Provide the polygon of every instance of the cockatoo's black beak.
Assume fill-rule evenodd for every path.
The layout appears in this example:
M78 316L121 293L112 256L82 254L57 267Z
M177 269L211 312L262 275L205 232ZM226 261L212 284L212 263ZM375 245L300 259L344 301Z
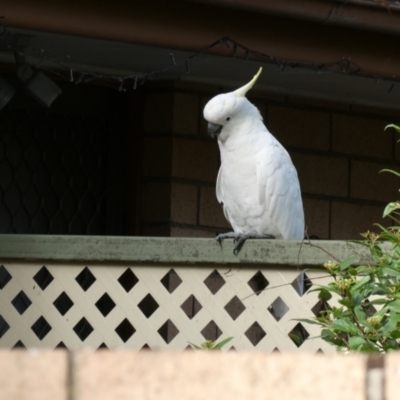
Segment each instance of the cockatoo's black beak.
M208 131L209 135L213 138L218 137L222 130L222 125L212 124L214 123L208 123Z

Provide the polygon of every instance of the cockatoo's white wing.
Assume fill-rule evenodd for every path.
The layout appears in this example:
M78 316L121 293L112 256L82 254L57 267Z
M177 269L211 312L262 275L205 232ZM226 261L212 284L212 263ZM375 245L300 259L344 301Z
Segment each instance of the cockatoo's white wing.
M219 203L222 203L223 201L223 196L222 177L222 165L219 170L216 182L216 196Z
M216 184L216 196L219 203L223 203L224 201L224 191L222 181L223 177L221 176L223 175L222 170L223 170L221 165L218 174ZM225 206L223 206L223 209L224 215L228 222L231 223L230 219Z
M258 198L260 205L264 206L271 220L280 231L284 239L301 240L304 238L304 214L299 183L296 171L288 153L272 136L270 143L259 152L257 156L257 174Z

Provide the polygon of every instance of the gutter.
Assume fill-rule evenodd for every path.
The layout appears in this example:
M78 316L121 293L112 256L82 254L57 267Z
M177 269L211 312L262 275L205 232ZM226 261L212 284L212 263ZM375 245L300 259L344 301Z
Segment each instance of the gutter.
M400 35L400 7L391 5L385 6L372 2L367 2L364 0L332 0L328 1L304 0L186 0L186 1L203 3L216 6L232 8L275 15L314 22L322 24L347 27L355 29L361 29L378 32Z
M388 12L386 8L361 6L348 0L341 3L324 0L154 0L122 0L115 2L108 0L57 0L3 0L0 14L5 16L1 21L6 27L40 31L145 45L154 47L197 52L220 38L229 36L249 48L281 60L307 64L332 64L348 58L361 69L360 75L377 76L383 79L400 80L400 55L397 51L400 31L400 12L394 11ZM222 45L213 49L213 54L232 57L232 51ZM361 30L370 28L376 31ZM360 29L349 29L356 26Z

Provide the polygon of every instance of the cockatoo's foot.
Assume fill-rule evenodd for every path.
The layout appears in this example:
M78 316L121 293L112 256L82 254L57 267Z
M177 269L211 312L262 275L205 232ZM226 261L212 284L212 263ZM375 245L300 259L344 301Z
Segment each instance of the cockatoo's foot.
M221 245L223 240L229 238L233 238L234 240L235 246L233 252L236 256L238 254L247 239L274 239L276 238L272 235L266 234L260 234L256 232L252 232L245 234L241 234L233 232L227 232L229 233L220 234L216 236L215 240Z
M238 235L234 232L230 232L226 233L219 234L215 237L215 241L219 244L221 245L223 240L226 239L231 238L236 239Z

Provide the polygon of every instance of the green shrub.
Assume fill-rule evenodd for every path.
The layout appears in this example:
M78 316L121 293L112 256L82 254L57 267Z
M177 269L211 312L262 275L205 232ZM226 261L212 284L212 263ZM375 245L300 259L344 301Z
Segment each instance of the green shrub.
M313 319L302 319L301 321L322 326L321 338L341 351L384 353L400 348L400 204L400 200L387 204L382 217L389 217L394 221L394 226L387 228L377 224L380 233L368 232L362 235L365 239L356 243L369 248L373 261L372 265L353 266L354 256L340 263L329 261L324 266L332 278L332 282L324 286L320 286L310 291L317 291L324 310L319 312L319 316ZM338 298L339 307L330 307L328 303L333 295ZM400 134L400 127L393 125L388 125L385 129L389 127L396 129ZM394 174L400 177L400 173L390 170L383 170Z
M199 346L196 345L189 342L190 345L193 349L198 350L221 350L223 346L233 339L233 337L229 337L229 338L223 340L218 343L215 342L210 340L206 341Z

